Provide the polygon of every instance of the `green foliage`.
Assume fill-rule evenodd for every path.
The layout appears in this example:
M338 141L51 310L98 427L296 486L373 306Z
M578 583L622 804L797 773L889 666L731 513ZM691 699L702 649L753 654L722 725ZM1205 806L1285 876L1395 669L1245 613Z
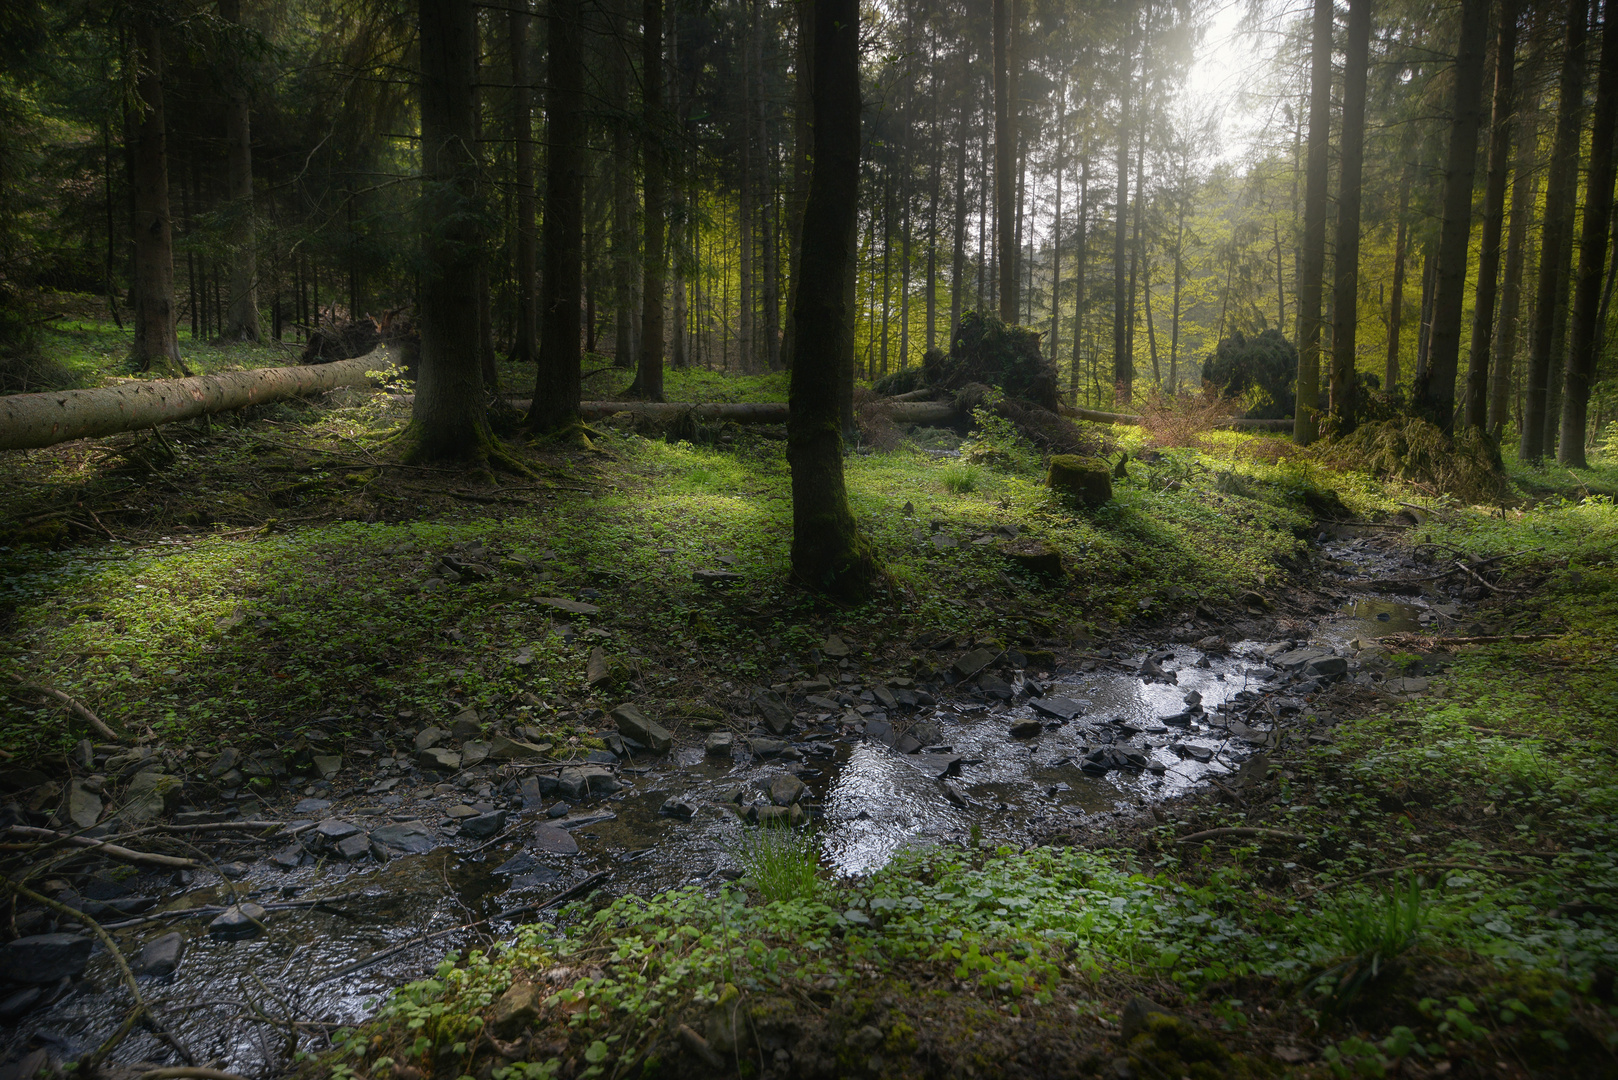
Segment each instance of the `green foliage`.
M1344 468L1360 468L1380 478L1397 480L1454 496L1469 503L1496 501L1505 491L1505 475L1498 450L1483 433L1470 428L1452 438L1429 421L1419 417L1404 416L1376 423L1364 424L1345 437L1329 445L1327 457Z
M1296 347L1277 330L1267 329L1250 338L1240 332L1220 341L1214 352L1203 364L1202 377L1220 396L1241 399L1247 407L1246 416L1257 418L1279 418L1293 415L1295 400L1295 385L1299 360Z
M969 494L977 489L980 475L979 470L970 465L952 463L941 467L941 480L946 490L955 495Z

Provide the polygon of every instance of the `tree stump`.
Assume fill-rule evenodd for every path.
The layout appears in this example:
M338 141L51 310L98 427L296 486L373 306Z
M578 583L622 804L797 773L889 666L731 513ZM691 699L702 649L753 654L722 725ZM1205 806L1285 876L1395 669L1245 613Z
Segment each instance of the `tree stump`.
M1111 467L1103 460L1075 455L1054 455L1049 459L1046 483L1050 489L1067 495L1083 507L1096 507L1112 500Z

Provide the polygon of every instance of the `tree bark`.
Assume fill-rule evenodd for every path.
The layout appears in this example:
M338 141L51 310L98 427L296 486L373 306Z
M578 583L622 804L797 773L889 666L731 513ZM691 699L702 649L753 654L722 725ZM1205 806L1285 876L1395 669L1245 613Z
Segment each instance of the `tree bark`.
M256 240L252 167L250 110L245 66L239 54L228 60L226 118L227 168L231 209L230 230L231 234L230 297L223 336L237 340L259 341L261 336L257 298ZM234 25L240 24L240 0L220 0L219 8L221 20Z
M1464 413L1466 427L1482 429L1486 428L1489 391L1489 368L1504 224L1507 179L1510 168L1511 119L1520 0L1502 0L1495 47L1496 66L1491 115L1489 151L1484 197L1483 218Z
M1615 109L1618 104L1618 30L1613 26L1618 15L1618 0L1606 0L1602 17L1601 54L1591 131L1591 151L1579 261L1569 328L1570 342L1564 377L1558 462L1567 467L1587 468L1585 449L1588 402L1596 368L1601 286L1607 258L1608 232L1613 215Z
M969 213L966 191L967 140L969 135L968 114L968 100L963 89L959 106L954 193L952 204L954 212L953 246L951 272L951 309L948 338L945 353L953 351L954 343L959 332L964 300L966 267L965 258L965 242L966 224ZM966 68L963 55L963 73Z
M994 89L994 185L996 212L999 314L1003 322L1011 326L1018 322L1018 274L1015 225L1016 219L1017 110L1012 91L1011 66L1014 62L1012 7L1014 0L992 0Z
M419 39L422 43L420 97L423 173L421 239L424 265L420 287L421 354L407 456L412 460L487 459L492 443L486 422L479 328L479 279L482 268L475 116L473 102L477 46L476 15L472 0L419 0Z
M1430 349L1425 381L1418 381L1414 397L1417 410L1447 432L1453 430L1462 324L1478 134L1482 124L1482 94L1490 0L1463 0L1457 57L1454 67L1454 109L1448 154Z
M1339 434L1351 432L1357 421L1357 336L1359 285L1359 255L1366 91L1372 0L1349 0L1343 106L1343 129L1340 142L1340 170L1335 268L1333 355L1330 383L1332 410Z
M1395 393L1401 371L1400 346L1404 308L1404 291L1408 250L1408 224L1409 168L1408 163L1401 176L1393 277L1389 308L1387 348L1384 389L1390 395Z
M1057 113L1057 154L1055 162L1055 204L1053 214L1053 245L1051 307L1051 363L1053 370L1058 366L1060 352L1060 314L1062 199L1063 166L1066 149L1065 132L1066 110L1066 77L1065 72L1059 83Z
M1576 171L1580 139L1580 118L1585 78L1585 49L1587 0L1570 0L1567 12L1556 130L1548 173L1540 251L1540 261L1519 450L1520 460L1538 462L1545 454L1550 376L1556 361L1554 350L1558 299L1562 292L1561 270L1564 251L1571 247L1571 237L1565 234L1567 208L1575 197Z
M514 260L516 317L511 361L525 365L537 358L535 297L536 273L534 163L534 140L532 116L532 96L528 63L528 24L531 17L527 0L513 0L508 12L508 47L512 79L511 108L516 218L514 226Z
M582 271L582 201L585 145L583 88L584 78L582 0L548 0L549 64L546 97L547 131L546 189L541 239L542 284L540 341L535 393L526 423L529 429L539 433L558 432L578 424L581 368L579 311Z
M137 8L133 17L132 38L134 57L138 70L137 92L142 109L136 130L133 157L133 206L132 219L135 272L134 330L132 356L140 371L149 371L155 365L189 376L178 350L173 279L173 240L168 188L167 139L164 110L162 32L151 12Z
M1324 273L1328 183L1328 150L1330 107L1332 12L1332 0L1314 0L1312 27L1311 80L1305 187L1304 228L1301 257L1301 278L1297 292L1300 316L1299 371L1297 376L1294 441L1306 446L1316 438L1322 323L1321 310Z
M936 53L935 49L930 57L930 67L933 73L931 81L931 117L929 136L933 146L929 192L927 251L925 290L925 353L934 350L936 338L938 220L941 191L942 152L943 144L938 119L938 103L941 91Z
M800 252L802 241L802 225L810 173L810 155L813 125L812 72L814 32L814 3L810 0L799 0L796 4L797 22L794 69L793 163L791 188L788 194L787 219L789 249L788 283L782 345L782 363L790 368L793 362L796 292L800 277Z
M757 18L757 0L745 0L746 19L741 44L742 72L742 115L738 130L740 153L739 197L738 201L739 291L738 342L741 371L752 372L756 369L754 253L753 225L756 213L755 192L757 181L755 174L751 116L753 107L754 77L753 26Z
M1511 197L1511 216L1506 245L1505 265L1499 301L1498 325L1494 338L1487 427L1493 437L1500 439L1509 415L1514 366L1517 352L1526 239L1537 196L1537 174L1533 168L1538 136L1537 109L1525 107L1520 110Z
M1082 341L1086 310L1086 287L1088 203L1088 194L1090 174L1090 146L1086 136L1081 162L1081 189L1075 239L1076 250L1074 336L1069 377L1069 392L1075 403L1078 397L1082 359Z
M662 93L663 77L662 44L663 0L643 0L643 42L642 46L644 199L644 258L639 366L634 388L639 396L651 401L664 400L665 159L662 138Z
M1117 405L1129 405L1132 400L1133 369L1129 346L1127 270L1128 247L1127 236L1129 180L1129 120L1136 30L1131 10L1131 23L1121 64L1120 103L1116 173L1117 192L1115 220L1113 286L1113 378Z
M614 309L614 367L626 369L633 367L636 360L635 333L634 273L636 264L634 151L631 140L630 101L629 85L631 74L627 52L629 36L624 8L630 0L609 0L607 10L613 26L615 40L606 41L610 94L612 230L611 247L612 301Z
M756 139L761 162L766 164L758 170L760 251L759 256L759 295L764 337L763 358L766 370L779 371L781 364L778 255L777 248L777 213L779 184L778 159L770 140L764 78L764 19L757 18L754 31L754 111L757 135Z
M857 0L811 0L816 4L814 64L814 153L805 217L800 286L797 295L795 361L791 374L788 454L793 490L793 538L791 556L793 576L809 588L853 601L865 597L881 574L868 543L860 535L848 503L843 472L843 442L840 430L838 389L853 367L853 313L847 306L851 248L856 238L859 173L860 115L858 48L859 10Z

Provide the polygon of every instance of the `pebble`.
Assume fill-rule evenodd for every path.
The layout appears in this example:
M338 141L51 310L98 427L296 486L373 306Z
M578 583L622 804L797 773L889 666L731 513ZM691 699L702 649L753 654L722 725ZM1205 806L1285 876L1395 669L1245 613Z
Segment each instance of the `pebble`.
M238 905L232 905L210 923L208 929L210 936L225 941L249 939L258 936L264 929L262 923L267 914L264 908L253 902L245 902Z

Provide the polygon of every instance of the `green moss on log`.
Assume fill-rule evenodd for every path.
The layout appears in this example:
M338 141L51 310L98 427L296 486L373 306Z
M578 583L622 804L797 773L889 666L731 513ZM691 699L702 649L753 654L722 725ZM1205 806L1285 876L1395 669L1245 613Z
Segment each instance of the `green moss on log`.
M1056 455L1049 458L1046 479L1047 487L1071 498L1081 506L1096 507L1112 500L1111 468L1103 460L1075 455Z

